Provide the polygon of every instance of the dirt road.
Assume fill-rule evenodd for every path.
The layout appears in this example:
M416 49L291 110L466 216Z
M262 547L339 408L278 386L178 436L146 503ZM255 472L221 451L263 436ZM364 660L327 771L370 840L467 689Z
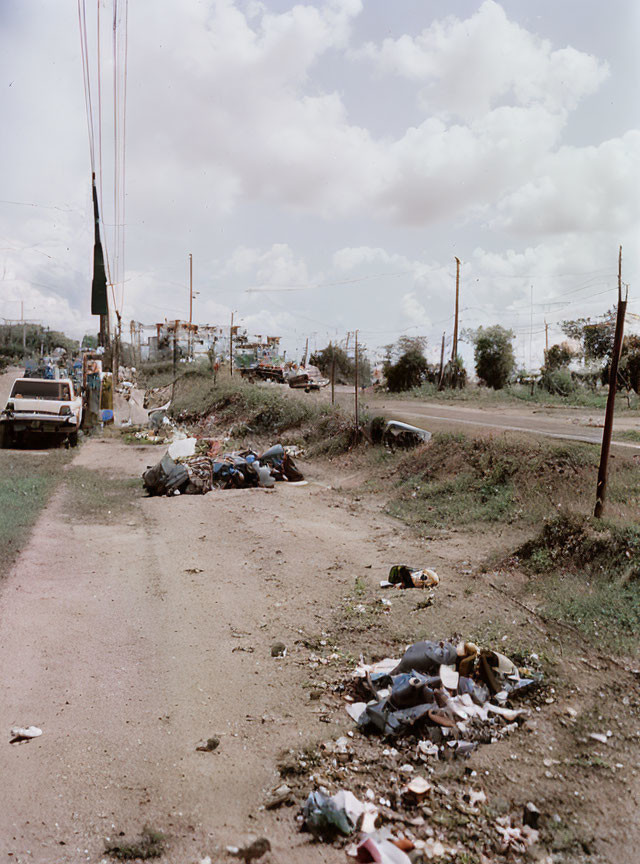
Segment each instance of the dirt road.
M263 864L331 864L345 861L344 850L312 842L296 821L299 805L315 782L305 775L297 806L272 813L261 808L270 790L281 782L277 767L284 753L343 735L352 729L342 698L323 682L342 680L361 651L381 656L409 640L474 634L544 654L552 675L548 696L525 729L474 754L471 764L458 766L464 784L471 769L495 812L522 812L525 801L537 801L561 849L579 851L558 860L578 862L585 847L596 864L631 860L640 838L634 817L639 801L637 737L640 700L634 675L563 630L549 631L533 613L509 599L510 581L491 585L497 574L470 573L497 549L516 548L515 528L501 526L468 534L451 529L424 540L382 513L380 493L350 493L363 478L350 460L300 465L311 482L306 486L279 484L275 490L218 491L203 497L143 498L137 477L164 452L160 448L123 445L116 436L88 438L76 452L61 487L44 511L8 578L0 586L0 730L34 723L44 734L24 745L0 745L0 853L6 861L54 864L103 861L105 844L136 835L147 825L167 835L163 864L232 861L224 847L267 835L273 848ZM393 593L392 608L381 606L378 582L399 561L432 565L442 578L434 605L422 609L411 591ZM584 732L613 730L602 757L584 740ZM378 772L375 752L373 781L379 796L389 788L390 772ZM355 764L346 775L347 787L364 795ZM215 736L221 741L214 753L196 751L197 742ZM330 653L338 644L342 659L319 665L313 653ZM575 729L568 727L567 708L580 712ZM275 642L287 645L286 657L272 657ZM454 781L445 762L440 782L447 786ZM364 624L358 619L361 596L368 604Z
M3 850L13 861L70 862L98 860L106 838L150 824L171 836L171 861L198 860L217 847L266 830L260 804L275 783L278 752L333 733L330 725L320 724L308 701L309 667L296 642L306 633L320 634L334 606L367 564L385 563L384 542L395 543L396 526L354 517L332 506L334 493L313 482L304 488L279 484L275 491L245 490L212 493L208 496L135 500L125 513L106 513L100 518L72 523L66 513L70 492L62 489L47 508L0 594L0 678L4 683L0 711L0 729L35 723L45 734L26 745L0 748L0 834ZM157 449L132 447L93 438L82 446L70 470L89 468L96 485L138 476L157 456ZM288 831L278 838L271 819L268 833L282 863L302 861ZM328 851L319 846L304 851L305 862L336 860ZM197 741L216 735L222 743L215 753L195 752ZM270 648L278 640L289 646L285 659L271 658ZM415 557L419 543L407 540L406 555Z

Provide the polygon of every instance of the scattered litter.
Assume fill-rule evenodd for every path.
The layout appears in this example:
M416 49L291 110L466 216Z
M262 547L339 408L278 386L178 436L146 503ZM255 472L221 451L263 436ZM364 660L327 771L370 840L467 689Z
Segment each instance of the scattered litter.
M606 734L598 733L589 733L587 737L599 743L606 744L608 743L609 739Z
M363 804L350 791L341 790L334 795L329 797L320 791L313 791L309 795L303 809L304 824L311 833L326 840L331 840L338 834L348 836L354 832L361 816L365 813L365 809L375 809L375 805L369 803Z
M281 784L271 792L264 804L265 810L273 810L284 804L292 801L292 789L286 784Z
M207 752L212 752L218 748L220 744L220 739L216 737L210 737L212 738L205 739L201 741L197 744L195 749L198 751Z
M175 440L169 445L168 452L171 457L175 460L188 457L195 455L196 449L197 439L192 437L192 438L179 439Z
M398 421L391 420L386 425L382 437L383 444L393 449L398 448L406 449L418 446L429 441L432 437L431 433L426 430Z
M34 738L41 736L43 732L40 728L33 726L27 727L13 727L10 731L10 743L12 744L25 743Z
M272 645L271 650L271 657L286 657L287 649L285 644L281 642L277 642Z
M390 570L388 579L380 583L381 587L389 587L394 585L400 588L431 588L437 586L440 580L438 574L433 570L428 568L420 569L413 568L407 565L393 565Z
M361 841L357 847L356 860L360 862L380 862L380 864L411 864L411 860L405 852L398 847L392 838L392 835L387 831L380 831L368 835ZM413 844L409 847L413 849Z
M226 851L230 854L243 860L248 864L261 858L272 849L270 842L267 838L262 837L255 840L251 843L244 847L230 846L226 846Z

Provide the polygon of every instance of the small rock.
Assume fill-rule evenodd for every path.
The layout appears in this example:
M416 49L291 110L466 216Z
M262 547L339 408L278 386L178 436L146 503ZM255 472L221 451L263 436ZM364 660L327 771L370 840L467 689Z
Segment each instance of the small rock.
M262 857L271 850L271 845L269 840L263 837L256 840L247 846L241 848L228 846L227 849L228 852L243 860L248 864L253 861L257 860Z
M541 813L540 812L533 802L527 802L524 809L523 818L523 824L534 829L538 828Z
M271 650L271 657L282 657L286 656L287 649L285 644L282 642L277 642L272 645Z

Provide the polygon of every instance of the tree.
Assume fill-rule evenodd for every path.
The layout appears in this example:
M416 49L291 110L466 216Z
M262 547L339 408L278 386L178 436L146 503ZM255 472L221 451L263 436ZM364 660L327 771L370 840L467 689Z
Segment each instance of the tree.
M481 327L471 334L474 345L474 356L476 373L481 382L496 390L501 389L507 384L516 366L512 342L515 333L497 324L487 328Z
M420 385L426 380L429 374L429 365L424 353L427 342L425 337L409 337L403 336L394 344L387 346L387 355L383 367L389 390L393 392L399 392L411 389ZM397 358L395 363L391 361L394 356Z
M87 333L83 337L81 347L91 350L95 350L98 346L98 336L93 334Z
M612 354L615 329L616 309L610 310L598 320L593 321L589 318L584 318L563 321L561 327L565 335L578 341L581 346L581 354L585 362L606 361Z
M567 343L552 345L544 354L545 362L541 370L541 386L549 392L563 396L567 396L576 389L576 384L568 367L575 353Z
M330 345L310 355L309 364L316 366L325 377L331 378L333 361L335 357L335 382L342 384L353 384L355 380L355 358L347 355L346 351L339 346ZM366 346L358 345L358 376L360 385L367 386L371 383L371 366L366 354Z

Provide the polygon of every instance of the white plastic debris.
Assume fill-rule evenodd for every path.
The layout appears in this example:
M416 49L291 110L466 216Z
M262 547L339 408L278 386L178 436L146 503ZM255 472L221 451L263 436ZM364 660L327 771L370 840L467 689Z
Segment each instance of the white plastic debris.
M27 727L13 727L10 731L10 744L23 743L37 737L41 736L43 733L42 729L34 726Z
M171 443L168 449L168 452L172 459L184 458L195 455L195 451L197 442L197 438L178 438Z

